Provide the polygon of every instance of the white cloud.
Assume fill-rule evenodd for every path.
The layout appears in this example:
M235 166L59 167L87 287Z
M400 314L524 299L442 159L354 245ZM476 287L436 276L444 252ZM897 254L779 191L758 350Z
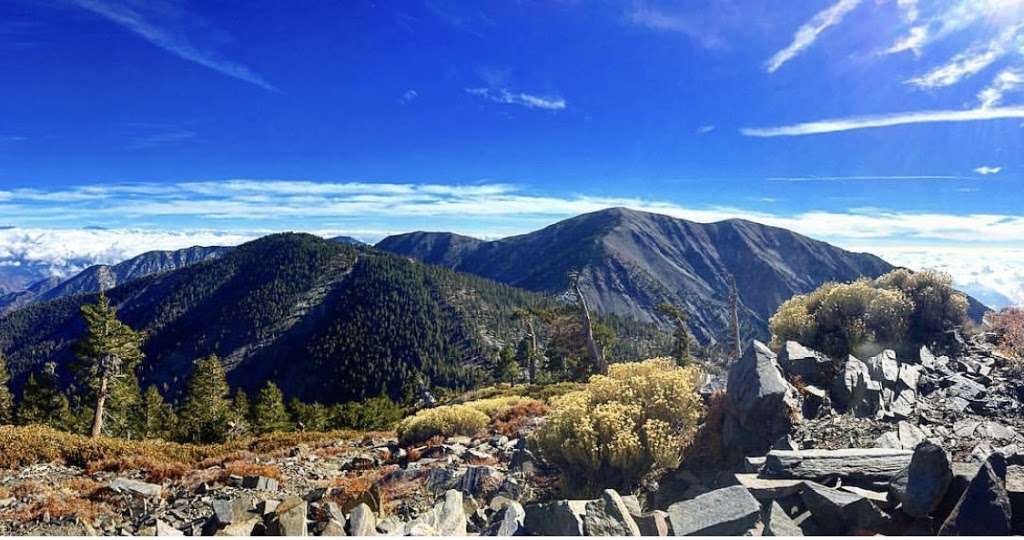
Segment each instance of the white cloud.
M909 50L916 55L920 55L923 48L929 38L929 31L927 26L916 26L911 28L905 36L897 40L894 44L883 52L891 54Z
M1014 90L1024 84L1024 74L1018 69L1008 68L996 75L991 85L979 92L978 97L981 108L989 108L999 104L1005 94Z
M813 44L824 30L842 21L846 14L859 5L861 0L839 0L837 3L818 13L809 21L800 27L795 34L790 45L774 54L766 63L766 70L770 73L774 72L791 59L802 52Z
M562 110L566 108L566 102L563 98L555 96L542 96L520 92L513 92L504 88L495 89L489 88L468 88L464 90L469 94L485 98L496 103L517 105L532 109L536 108L548 110Z
M1016 49L1015 43L1021 30L1024 26L1018 25L1006 29L995 38L983 45L977 45L956 55L947 63L934 68L923 75L909 79L905 83L926 89L946 87L954 85L963 79L978 73L991 65L1005 54Z
M185 32L166 27L159 21L171 13L176 21L201 22L193 14L179 13L176 4L157 0L147 0L147 2L136 2L113 0L71 0L75 5L94 13L134 33L158 47L182 58L234 78L251 83L267 90L278 91L275 87L243 64L223 59L214 51L201 48L194 44ZM201 30L206 30L208 23L195 24Z
M698 134L706 134L711 132L715 130L717 126L713 125L703 125L698 127L696 131L697 131Z
M809 176L787 177L770 177L766 179L770 181L797 182L868 181L924 181L937 180L941 181L954 180L969 180L974 179L971 177L948 175L860 175L856 176Z
M993 308L1024 304L1024 249L1003 247L941 246L897 246L853 245L851 249L873 252L893 264L917 270L932 269L946 272L953 276L956 286Z
M741 133L748 136L763 137L794 136L838 132L852 130L914 124L944 122L964 122L1011 118L1024 118L1024 106L1009 106L960 110L913 111L887 114L836 118L776 127L746 128L741 129Z
M975 172L982 175L987 175L998 174L1002 170L1002 166L980 166L974 169Z

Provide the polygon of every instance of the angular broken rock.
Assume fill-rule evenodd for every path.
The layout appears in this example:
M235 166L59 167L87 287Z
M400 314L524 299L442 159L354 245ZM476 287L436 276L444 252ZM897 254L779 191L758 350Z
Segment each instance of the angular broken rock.
M878 411L881 386L878 381L874 380L866 364L851 355L843 365L837 374L832 386L831 398L840 410L852 412L858 416L872 416Z
M807 383L814 384L823 384L827 382L827 378L832 372L832 361L828 356L806 347L794 341L787 341L780 357L779 362L784 371L791 376L798 376Z
M377 536L376 528L377 522L376 517L370 507L364 503L357 506L350 512L348 523L348 532L350 536Z
M777 502L772 501L765 511L763 536L803 536L803 532L797 524L788 516Z
M984 536L1001 536L1010 534L1012 513L1010 501L1005 487L1006 465L1005 459L1000 453L992 453L975 475L939 531L939 535Z
M889 523L889 516L866 498L856 494L831 488L809 481L801 495L807 508L811 511L814 521L829 534L844 534L867 530L882 533Z
M561 500L552 502L532 505L525 507L526 514L524 520L525 529L529 535L540 536L583 536L584 532L583 525L583 517L585 513L587 501L579 501Z
M776 499L798 493L803 489L804 481L799 479L782 479L760 478L757 474L749 473L736 473L735 478L739 484L745 488L757 499L762 500L767 500Z
M524 528L525 511L521 504L515 501L509 501L500 511L495 514L496 520L486 532L485 536L519 536L523 534Z
M157 519L155 526L155 532L156 536L184 536L184 532L173 527L169 524L161 519Z
M606 489L600 498L587 503L584 518L584 531L587 536L640 536L640 531L621 496L615 490Z
M855 449L827 450L774 451L768 453L761 475L766 478L783 478L819 480L837 476L856 480L875 481L879 480L887 481L910 464L913 452L909 450L878 448L853 448Z
M755 342L731 368L728 376L726 400L727 404L725 422L723 429L723 440L725 447L736 450L742 455L763 455L778 438L790 432L795 412L799 409L795 390L784 378L774 353L760 341Z
M140 496L146 498L159 498L162 492L162 486L126 478L116 478L107 485L108 488L119 493L125 493Z
M648 537L657 536L667 536L669 532L668 517L667 512L659 510L654 511L642 514L634 518L642 536Z
M903 512L912 517L921 518L931 515L942 500L948 488L953 476L951 465L945 451L931 442L926 441L921 443L916 447L907 473L906 488L901 500Z
M287 498L277 507L268 524L268 533L273 536L307 536L307 526L306 522L307 510L307 503L298 497L291 496Z
M277 480L269 477L251 475L243 477L242 482L242 487L265 491L274 491L278 490L279 485Z
M214 536L228 536L232 537L247 536L252 536L258 529L262 530L263 524L263 520L258 516L254 514L243 520L237 520L225 527L217 531Z
M733 535L744 535L760 522L760 506L756 499L742 486L733 486L713 491L689 500L672 504L667 510L673 534L677 536L700 535L704 536Z

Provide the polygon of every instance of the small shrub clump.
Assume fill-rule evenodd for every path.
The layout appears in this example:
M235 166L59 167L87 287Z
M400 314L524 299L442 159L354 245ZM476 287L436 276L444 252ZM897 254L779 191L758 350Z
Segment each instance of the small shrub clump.
M967 298L953 288L951 278L946 274L930 271L914 273L903 269L893 271L874 280L862 279L849 283L827 283L808 294L795 296L782 304L769 322L775 346L781 346L786 340L792 340L834 356L840 356L858 351L869 354L886 347L897 348L908 340L914 343L924 343L940 338L942 333L966 320Z
M488 415L468 405L448 405L422 410L400 422L396 430L400 444L404 446L414 445L425 441L433 437L448 437L456 435L472 436L483 430L491 420Z
M683 452L694 436L703 405L697 391L702 378L701 371L695 367L679 367L672 359L660 358L641 362L612 364L607 375L592 376L584 389L554 399L545 425L534 434L534 441L543 458L560 470L564 488L572 494L594 495L609 487L630 491L646 479L678 465Z

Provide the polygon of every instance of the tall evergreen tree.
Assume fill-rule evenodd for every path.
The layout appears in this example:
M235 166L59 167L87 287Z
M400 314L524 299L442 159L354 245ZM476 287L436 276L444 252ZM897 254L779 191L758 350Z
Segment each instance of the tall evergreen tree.
M285 406L282 392L273 382L268 381L258 394L253 407L253 428L256 433L261 434L280 431L289 431L292 427L288 412Z
M520 373L520 367L516 357L516 352L510 345L506 345L499 352L495 365L493 374L495 379L501 382L507 382L510 384L514 384Z
M657 311L671 320L674 326L674 343L672 351L672 355L677 364L684 367L692 363L693 359L690 351L691 343L691 339L687 323L687 317L685 313L677 307L667 303L663 303L656 306Z
M81 312L86 324L86 334L75 346L75 352L78 359L77 369L81 381L85 384L94 407L94 411L90 434L93 438L104 433L104 423L108 416L113 420L115 434L130 434L133 421L130 417L133 409L139 407L141 399L138 381L135 375L135 369L143 360L142 346L143 336L119 320L116 311L105 294L101 293L96 304L82 305Z
M40 373L34 373L30 374L22 390L22 396L17 408L16 419L19 424L40 424L67 431L71 426L72 420L68 398L60 391L56 377L54 364L48 363Z
M2 354L0 354L0 424L11 424L14 419L14 410L13 397L9 386L10 376L6 365L6 361Z
M179 437L186 442L206 443L221 442L227 438L230 429L229 390L225 373L216 354L197 360L187 384L186 393L178 415L178 427Z
M242 388L236 389L231 403L230 410L231 422L234 424L232 430L238 436L247 435L251 432L252 418L252 407L247 394Z
M140 436L146 439L167 439L171 437L176 427L176 416L171 405L166 402L155 385L150 385L143 394L143 400Z

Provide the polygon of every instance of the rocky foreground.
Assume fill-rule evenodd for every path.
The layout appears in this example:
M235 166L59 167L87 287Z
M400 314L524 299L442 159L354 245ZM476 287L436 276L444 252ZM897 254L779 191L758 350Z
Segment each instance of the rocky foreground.
M682 467L630 494L607 490L592 499L559 499L557 476L531 452L527 436L544 418L527 418L512 427L473 437L437 438L422 446L402 448L388 435L302 444L271 453L241 453L185 471L161 471L145 464L82 468L50 463L0 473L0 534L145 535L497 535L686 535L1007 534L1024 532L1024 439L1020 436L1023 384L1015 375L1015 362L997 353L983 334L939 356L924 348L910 359L886 351L869 358L837 362L790 341L778 356L757 342L731 367L725 391L709 397L713 409L702 431L720 436L717 455L687 458Z

